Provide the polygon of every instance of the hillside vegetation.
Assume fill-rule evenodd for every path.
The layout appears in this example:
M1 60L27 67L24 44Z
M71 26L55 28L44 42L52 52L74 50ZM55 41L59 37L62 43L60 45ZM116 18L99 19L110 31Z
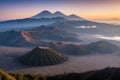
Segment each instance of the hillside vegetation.
M41 75L42 74L36 75L22 74L15 74L11 73L9 74L17 79L15 80L120 80L120 68L108 68L110 67L100 70L91 71L83 73L65 73L60 75L50 76L49 75L45 76Z
M17 80L15 78L11 76L7 73L2 70L0 70L0 80Z

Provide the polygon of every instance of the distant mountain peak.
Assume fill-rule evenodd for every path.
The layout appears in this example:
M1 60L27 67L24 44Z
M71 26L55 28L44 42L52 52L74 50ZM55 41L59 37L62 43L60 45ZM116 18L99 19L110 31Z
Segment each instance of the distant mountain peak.
M53 14L49 11L45 10L41 12L40 13L40 14L44 13L49 14Z
M72 14L68 16L72 16L79 17L77 15L73 14Z
M52 13L46 10L43 11L32 17L33 18L52 18Z
M65 17L66 15L59 11L57 11L52 15L59 17Z
M61 12L59 11L54 12L56 13L52 13L49 11L45 10L36 15L31 18L49 18L60 17L70 20L84 20L84 19L74 14L72 14L68 16L67 16Z
M72 15L67 16L67 19L72 20L86 20L74 14L70 14Z

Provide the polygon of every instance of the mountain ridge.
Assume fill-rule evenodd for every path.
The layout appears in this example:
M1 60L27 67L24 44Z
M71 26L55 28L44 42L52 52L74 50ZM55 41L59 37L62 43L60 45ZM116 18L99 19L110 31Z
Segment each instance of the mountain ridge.
M31 17L32 18L39 18L37 19L42 18L51 18L58 17L62 17L69 20L84 20L84 19L74 14L69 15L67 16L61 12L59 11L54 12L56 13L52 13L49 11L45 10Z

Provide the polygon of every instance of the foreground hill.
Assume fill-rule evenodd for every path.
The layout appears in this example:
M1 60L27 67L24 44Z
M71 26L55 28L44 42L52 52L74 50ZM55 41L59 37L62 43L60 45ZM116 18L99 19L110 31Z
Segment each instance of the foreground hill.
M92 71L84 73L73 73L61 75L59 75L52 77L48 77L47 80L120 80L120 75L119 77L120 72L120 68L105 68L105 69L94 71Z
M7 73L2 70L0 70L0 80L17 80L15 78L11 76Z
M11 73L9 74L13 76L17 79L16 80L120 80L120 75L119 77L120 72L120 68L107 68L103 69L94 71L91 71L83 73L67 73L59 75L49 76L50 75L46 76L40 75L36 75L22 74L15 74ZM8 80L14 80L16 79L5 79Z

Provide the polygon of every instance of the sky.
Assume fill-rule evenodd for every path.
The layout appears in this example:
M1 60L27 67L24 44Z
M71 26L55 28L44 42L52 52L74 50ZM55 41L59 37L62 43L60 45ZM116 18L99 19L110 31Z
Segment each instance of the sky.
M120 0L0 0L0 20L6 20L24 18L30 17L34 15L39 13L44 10L48 10L53 13L56 11L60 11L67 15L74 14L75 14L86 19L96 20L100 19L100 20L104 19L105 20L120 20Z

